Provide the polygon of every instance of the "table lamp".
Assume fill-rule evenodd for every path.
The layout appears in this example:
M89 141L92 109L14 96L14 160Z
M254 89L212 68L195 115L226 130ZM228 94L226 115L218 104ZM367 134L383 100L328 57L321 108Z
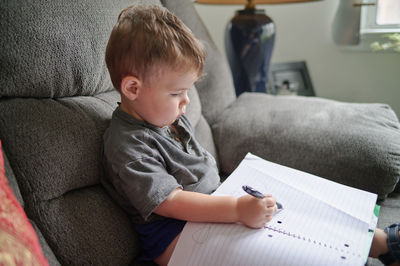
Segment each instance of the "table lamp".
M275 25L272 19L267 15L263 9L256 9L256 4L277 4L303 2L317 1L319 0L222 0L196 0L196 3L203 4L215 4L219 5L236 4L245 4L245 9L236 11L235 15L226 27L225 36L225 44L227 56L231 68L237 97L244 92L266 92L267 87L269 66L275 40Z

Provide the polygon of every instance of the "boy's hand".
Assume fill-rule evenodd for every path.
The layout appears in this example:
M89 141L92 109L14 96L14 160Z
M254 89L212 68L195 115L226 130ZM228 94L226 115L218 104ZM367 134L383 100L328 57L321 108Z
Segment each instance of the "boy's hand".
M267 195L265 198L261 199L256 198L250 195L245 195L237 199L237 209L238 217L239 221L249 227L254 228L260 228L264 226L268 222L272 219L273 214L276 212L277 208L275 199L271 195Z

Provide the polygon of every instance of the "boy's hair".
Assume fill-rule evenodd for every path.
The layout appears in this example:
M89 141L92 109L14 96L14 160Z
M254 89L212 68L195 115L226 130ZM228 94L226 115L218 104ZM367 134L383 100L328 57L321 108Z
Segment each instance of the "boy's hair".
M125 76L132 75L142 79L144 83L153 75L159 73L160 68L170 67L173 71L183 71L190 70L197 71L200 77L203 69L205 58L205 50L203 44L196 38L188 27L178 18L165 8L157 6L130 6L121 11L119 15L118 20L112 31L107 45L105 58L112 82L116 89L120 91L120 85L122 80Z

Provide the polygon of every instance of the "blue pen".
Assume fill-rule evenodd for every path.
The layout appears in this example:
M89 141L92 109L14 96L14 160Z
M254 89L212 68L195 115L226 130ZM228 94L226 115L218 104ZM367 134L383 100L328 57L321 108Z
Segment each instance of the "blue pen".
M241 187L244 191L250 195L255 196L253 197L259 198L261 199L265 197L265 195L251 187L246 185L245 185ZM278 210L282 210L283 209L283 205L281 203L277 202L276 203Z

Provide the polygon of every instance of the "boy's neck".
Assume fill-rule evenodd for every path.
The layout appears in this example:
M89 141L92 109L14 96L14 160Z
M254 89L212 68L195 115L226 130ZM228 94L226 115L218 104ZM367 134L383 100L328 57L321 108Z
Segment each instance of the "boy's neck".
M142 118L137 114L133 108L129 108L129 107L126 103L125 105L123 100L121 100L121 102L119 106L121 110L131 116L135 119L139 121L141 121L147 123L151 125L151 123L149 123ZM177 128L176 126L178 122L178 120L177 120L172 124L168 126L173 129L176 133L177 132Z
M131 108L126 104L125 104L123 100L121 100L120 109L131 116L137 120L145 122L147 122L143 120L145 119L143 119Z

